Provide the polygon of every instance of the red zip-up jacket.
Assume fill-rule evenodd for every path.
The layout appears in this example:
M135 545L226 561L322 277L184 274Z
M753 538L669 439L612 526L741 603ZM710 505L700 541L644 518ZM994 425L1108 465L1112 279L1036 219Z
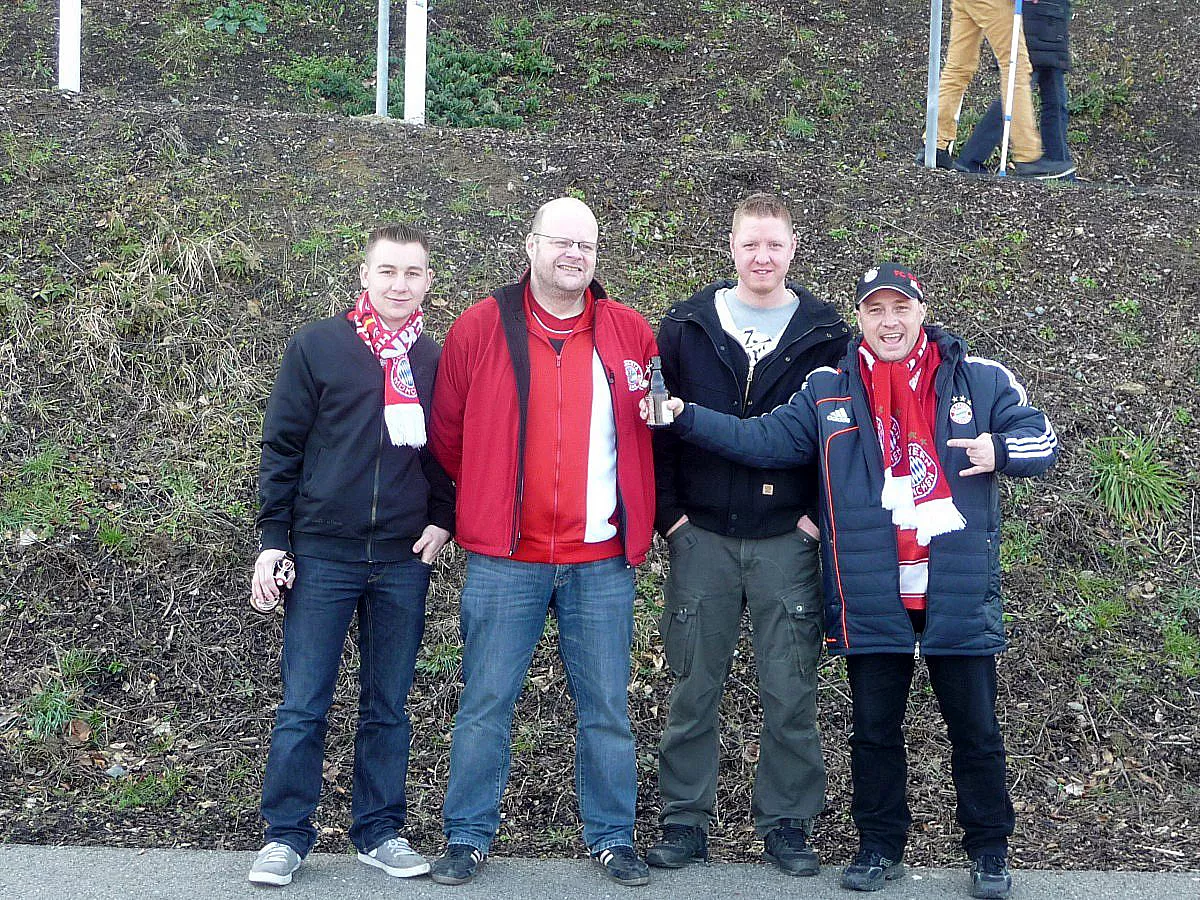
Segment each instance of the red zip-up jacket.
M431 419L430 445L436 457L457 484L456 540L464 549L490 556L511 557L517 550L524 482L539 475L525 470L530 382L529 336L524 305L528 274L519 282L500 289L462 314L448 332L439 367ZM649 549L653 529L655 488L650 431L641 420L638 405L645 393L644 380L650 357L657 354L653 333L643 317L632 309L608 298L599 282L593 281L595 345L611 391L616 434L618 525L628 563L641 564Z

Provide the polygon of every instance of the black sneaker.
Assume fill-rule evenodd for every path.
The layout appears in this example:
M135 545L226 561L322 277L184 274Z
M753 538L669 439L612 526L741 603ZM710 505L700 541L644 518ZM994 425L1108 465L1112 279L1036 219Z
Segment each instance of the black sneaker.
M901 859L892 860L884 856L877 851L863 849L858 852L854 859L843 871L840 883L843 888L860 891L876 891L882 889L887 882L902 877L905 871Z
M935 167L939 169L952 170L954 167L950 151L938 148L936 152L935 157ZM923 167L925 166L925 150L923 146L916 153L914 160L917 165Z
M680 868L693 861L707 861L708 857L706 834L700 827L680 824L668 823L663 826L661 839L648 850L646 861L649 865L661 868Z
M459 843L449 843L441 856L431 864L430 874L433 881L440 884L455 885L466 883L473 879L486 859L486 854L471 845Z
M649 870L646 863L637 856L633 848L629 846L619 845L593 853L593 857L603 868L609 878L619 884L629 886L641 886L649 883Z
M1037 160L1025 163L1019 162L1014 162L1014 176L1042 180L1052 180L1066 177L1075 172L1076 168L1073 162L1049 159L1044 156Z
M773 863L785 874L796 876L811 876L819 874L820 869L818 855L808 845L807 834L803 828L794 827L794 823L772 829L766 836L764 842L764 857Z
M978 163L964 162L961 157L953 161L953 170L961 174L972 175L991 175L990 171L985 165Z
M1005 855L983 854L973 860L971 870L971 896L980 900L1004 900L1010 896L1012 885L1012 877L1007 867Z

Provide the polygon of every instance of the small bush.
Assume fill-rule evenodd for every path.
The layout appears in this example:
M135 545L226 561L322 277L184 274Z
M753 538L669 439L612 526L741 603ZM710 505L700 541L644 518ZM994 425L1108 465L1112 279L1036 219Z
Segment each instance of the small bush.
M492 39L485 51L471 46L451 30L431 35L428 50L426 117L429 124L458 127L493 127L512 130L524 126L527 118L537 115L549 91L548 80L558 69L533 36L535 31L527 18L511 25L500 18L492 22ZM305 97L348 115L362 115L374 112L375 95L370 83L373 66L347 57L308 56L296 58L286 65L276 67L272 73L289 85L302 91ZM389 82L389 114L398 117L403 114L403 63L393 58L391 68L399 74Z
M77 717L79 713L74 694L69 690L61 679L54 679L38 693L33 696L25 705L25 717L30 735L39 740L45 740L61 735L71 720Z
M1166 625L1163 632L1164 650L1166 657L1176 665L1184 676L1190 678L1200 674L1200 638L1189 632L1184 624L1174 620Z
M149 775L139 779L128 779L115 794L115 804L118 809L137 808L163 808L173 800L183 783L183 771L177 768L170 768L161 775Z
M205 29L210 32L223 29L232 36L242 29L264 35L267 31L267 18L263 5L257 2L241 2L241 0L227 0L224 4L215 8L210 16L205 22Z
M1114 517L1129 523L1140 524L1150 520L1177 515L1182 506L1184 498L1181 478L1167 467L1158 457L1155 442L1126 433L1096 441L1087 449L1094 482L1094 493L1103 505Z

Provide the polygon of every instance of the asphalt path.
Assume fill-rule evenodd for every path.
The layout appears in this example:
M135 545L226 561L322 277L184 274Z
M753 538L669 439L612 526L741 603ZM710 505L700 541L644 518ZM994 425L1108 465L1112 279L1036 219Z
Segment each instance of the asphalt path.
M588 860L490 858L472 883L453 887L434 884L426 877L399 879L357 862L353 855L312 854L286 888L257 887L246 882L246 872L255 854L243 852L0 845L0 900L166 900L225 900L229 898L300 900L375 900L388 896L426 900L589 900L593 898L623 898L627 900L693 900L713 898L848 900L862 896L839 888L837 867L826 867L817 878L789 878L767 864L730 864L694 865L675 871L653 870L649 886L629 889L606 880L596 864ZM1200 897L1200 874L1016 870L1013 900L1092 900L1109 897L1124 900L1183 900ZM912 869L874 896L882 900L935 900L970 897L966 869Z

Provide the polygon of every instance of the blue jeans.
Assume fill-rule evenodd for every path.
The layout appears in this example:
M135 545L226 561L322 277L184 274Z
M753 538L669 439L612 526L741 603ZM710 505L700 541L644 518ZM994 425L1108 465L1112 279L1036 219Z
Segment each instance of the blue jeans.
M956 819L964 830L963 847L972 859L983 853L1006 854L1008 838L1014 831L1014 811L1006 785L1006 759L1003 737L995 713L997 689L996 661L994 656L932 656L924 657L951 744L951 772L957 795ZM875 849L893 860L901 857L912 820L906 797L907 771L903 726L914 663L912 655L899 653L848 655L847 666L852 699L853 732L851 738L852 814L863 849Z
M359 616L360 684L359 718L355 738L351 840L360 851L369 851L397 834L406 820L405 785L412 729L406 707L423 632L430 567L417 559L393 563L349 563L302 556L296 560L296 584L287 599L281 668L284 696L276 714L264 781L261 812L268 825L265 839L285 843L304 856L312 849L318 835L310 822L320 795L328 709L331 705L345 639L356 608Z
M522 562L470 553L461 605L464 685L454 726L449 781L443 809L444 831L449 842L468 844L486 853L499 827L501 799L509 776L513 712L552 602L559 630L559 652L577 711L575 784L587 847L593 852L619 845L632 846L637 790L635 747L629 721L627 694L633 626L634 572L621 557L588 563L555 565Z
M1071 161L1071 156L1066 137L1068 125L1067 96L1064 71L1056 68L1034 67L1032 80L1039 92L1041 103L1040 130L1044 155L1048 160ZM973 169L981 169L1001 142L1003 131L1003 113L1001 101L995 100L976 126L959 153L958 161Z

